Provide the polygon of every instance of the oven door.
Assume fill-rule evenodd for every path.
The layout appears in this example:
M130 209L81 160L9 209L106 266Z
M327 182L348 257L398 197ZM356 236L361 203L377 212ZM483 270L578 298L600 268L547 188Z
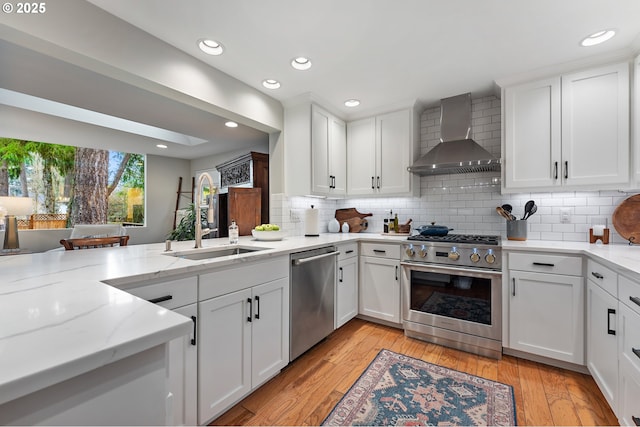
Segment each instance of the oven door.
M501 320L502 316L501 303L502 272L460 267L454 267L406 262L402 264L402 276L403 320L408 323L426 326L460 333L471 336L501 341Z

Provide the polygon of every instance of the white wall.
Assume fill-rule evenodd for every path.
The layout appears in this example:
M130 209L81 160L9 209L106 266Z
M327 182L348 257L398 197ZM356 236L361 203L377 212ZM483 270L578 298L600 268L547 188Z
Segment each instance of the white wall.
M496 234L506 238L506 221L497 215L495 207L507 203L514 206L514 214L521 216L526 200L533 199L538 206L538 212L529 219L528 240L587 241L589 228L594 217L604 217L608 219L612 242L625 243L611 225L612 214L618 204L633 193L614 191L579 191L555 193L542 193L500 194L500 172L484 172L482 173L443 175L420 177L420 198L353 198L342 200L333 200L286 196L280 193L273 196L272 222L282 224L283 228L295 235L303 234L303 209L314 203L320 210L320 221L325 231L329 220L333 218L336 208L355 207L362 213L374 213L373 217L368 218L369 226L367 232L381 233L383 229L383 220L391 210L398 215L401 224L411 217L414 225L423 225L432 222L454 228L453 233ZM492 96L472 100L472 138L495 156L500 157L501 100ZM440 107L427 108L421 115L421 155L425 153L439 142L439 127ZM568 224L561 224L560 212L568 209L570 220Z

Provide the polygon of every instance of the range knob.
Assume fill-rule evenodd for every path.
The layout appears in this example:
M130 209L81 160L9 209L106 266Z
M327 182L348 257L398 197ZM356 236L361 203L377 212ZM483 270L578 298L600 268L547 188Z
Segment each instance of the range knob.
M411 258L415 256L415 251L412 244L408 246L405 251L407 256Z
M421 258L425 258L427 255L427 250L425 245L421 245L421 247L419 251L418 250L418 254Z
M450 259L456 261L460 258L460 255L458 251L457 253L457 249L454 245L448 255L449 260Z
M489 249L487 252L486 256L485 254L485 261L489 264L494 264L496 260L495 254L494 254L492 249Z
M480 255L478 252L477 248L473 248L473 251L470 256L470 260L474 263L476 263L480 261Z

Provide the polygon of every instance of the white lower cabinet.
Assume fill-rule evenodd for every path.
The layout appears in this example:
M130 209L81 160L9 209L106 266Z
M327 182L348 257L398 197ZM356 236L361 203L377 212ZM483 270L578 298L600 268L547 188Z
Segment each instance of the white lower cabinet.
M170 385L173 396L173 421L172 425L196 425L197 421L197 336L197 304L195 303L187 306L172 310L193 320L194 326L193 332L186 336L171 341L167 347L169 352Z
M363 243L361 247L360 268L360 283L359 314L394 323L401 323L400 311L400 247L396 244L385 244Z
M199 302L199 339L198 380L199 424L206 424L280 371L289 362L289 279L288 275L257 285ZM243 268L245 276L237 276L239 269L208 274L201 277L201 287L207 287L209 293L231 281L249 283L268 279L288 271L286 261L284 265L274 268L270 263Z
M620 424L632 426L640 424L640 306L628 297L620 299L619 332L618 343L619 371L619 387L620 397L617 413ZM633 297L640 302L640 285L621 276L621 298L623 294L624 280L629 287L634 286L636 290Z
M618 370L617 319L618 302L616 298L607 292L591 280L588 280L587 291L587 367L614 412L618 396Z
M584 280L582 276L582 257L527 253L509 253L509 335L508 346L513 349L541 356L582 365L584 364Z
M335 309L335 325L336 329L342 326L358 314L358 254L357 243L343 245L338 247L339 253L337 261L336 300Z

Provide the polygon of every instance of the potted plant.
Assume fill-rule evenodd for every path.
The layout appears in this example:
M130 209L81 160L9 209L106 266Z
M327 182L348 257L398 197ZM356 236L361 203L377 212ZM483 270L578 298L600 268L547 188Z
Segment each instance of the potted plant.
M185 214L180 221L176 228L168 234L167 239L179 241L190 240L195 240L195 206L192 202L185 210ZM200 219L202 222L202 228L207 228L208 227L206 210L200 209Z

